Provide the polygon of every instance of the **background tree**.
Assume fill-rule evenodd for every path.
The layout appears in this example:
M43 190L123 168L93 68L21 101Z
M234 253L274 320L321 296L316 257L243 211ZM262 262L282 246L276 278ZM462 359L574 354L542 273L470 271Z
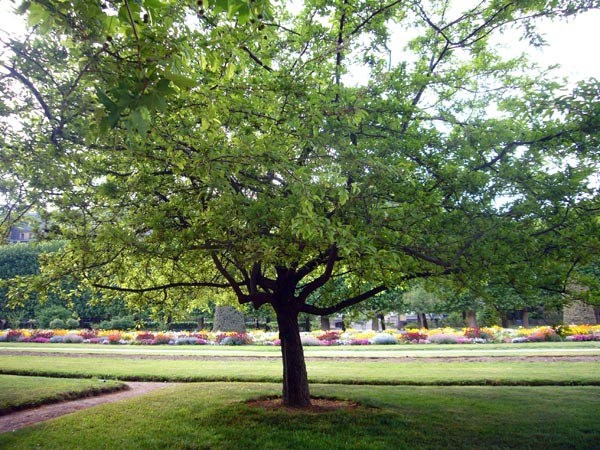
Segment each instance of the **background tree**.
M427 318L427 313L435 313L441 311L448 312L449 310L440 306L441 301L432 291L428 291L425 287L415 282L402 296L402 300L405 306L405 311L416 313L419 327L424 328L428 328L429 326Z
M18 296L11 302L8 295L8 288L3 285L21 279L25 285L29 276L40 274L39 256L56 252L64 246L64 242L36 242L13 244L0 246L0 319L15 329L27 324L44 328L48 327L51 320L57 318L66 319L73 317L85 319L83 326L89 326L92 322L96 323L117 316L122 316L131 314L135 311L127 310L123 301L116 297L107 302L103 302L98 296L94 297L89 290L82 289L68 280L58 283L56 291L41 295L35 291L25 296ZM148 315L149 311L142 314Z
M598 249L597 193L591 181L597 173L599 83L590 80L571 92L521 57L502 61L490 40L495 33L519 33L536 43L535 17L571 15L599 5L594 1L463 2L339 0L307 1L294 7L270 5L266 0L189 1L177 0L73 1L43 0L23 4L36 31L22 42L5 41L13 56L2 63L9 88L2 94L29 114L20 114L20 128L35 132L9 134L3 145L17 146L32 157L28 186L42 198L58 229L52 231L69 244L46 265L43 284L70 274L96 289L118 291L127 302L166 307L195 301L199 289L230 289L241 304L272 306L278 323L283 361L283 401L287 406L308 406L310 396L298 325L299 314L330 315L418 278L446 277L466 286L505 277L559 291L565 290L570 272ZM350 296L321 304L310 295L341 277L353 278ZM360 66L368 73L365 83L354 83L345 76ZM394 31L394 44L404 50L388 54Z

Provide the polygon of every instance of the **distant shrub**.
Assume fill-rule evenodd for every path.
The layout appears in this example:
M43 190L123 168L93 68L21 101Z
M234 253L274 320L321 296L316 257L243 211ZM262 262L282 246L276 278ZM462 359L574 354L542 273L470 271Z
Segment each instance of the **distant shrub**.
M107 338L109 344L119 344L121 340L121 333L117 332L115 332L108 335Z
M328 331L316 337L321 341L325 341L330 343L335 342L337 342L340 338L341 332L337 331Z
M351 339L349 342L350 345L367 345L370 343L368 339Z
M37 322L40 328L56 328L50 325L54 319L61 319L64 321L72 317L72 312L63 306L55 305L45 307L39 311L36 315ZM58 328L64 328L64 324L63 326L59 327Z
M320 346L322 345L322 341L313 336L308 335L304 335L302 336L301 337L301 342L303 346Z
M398 342L397 338L393 335L386 333L380 333L375 336L372 340L373 344L380 345L389 345L398 344Z
M237 332L238 333L223 333L216 336L215 343L222 345L244 345L251 344L252 340L250 336L245 332L241 333Z
M81 343L85 340L84 339L83 337L77 334L68 334L64 336L63 337L63 343Z
M54 335L54 331L52 330L34 330L31 335L32 339L40 338L44 338L49 339Z
M538 328L533 334L526 336L529 342L543 342L547 341L554 342L560 341L562 340L553 328L550 327Z
M430 336L429 336L428 340L432 343L439 344L456 344L458 341L458 336L449 334L435 334Z
M65 323L62 319L58 318L51 320L49 324L49 327L53 329L64 329L66 325L65 324Z
M80 336L85 339L89 339L96 338L98 335L98 331L96 330L81 330L79 333Z
M22 332L17 330L11 330L5 335L7 343L8 342L17 342L23 339L24 336Z
M137 341L141 341L154 340L155 336L153 333L138 333L136 336L135 340Z
M190 334L190 337L193 337L203 341L209 341L209 338L207 334L206 333L202 333L196 332L198 333L194 333Z
M182 337L178 338L174 341L175 345L193 345L197 343L198 339L194 337Z
M468 338L474 339L474 338L478 339L493 340L495 339L495 335L491 332L487 330L476 327L472 328L467 328L464 333L464 336Z
M195 330L199 327L198 326L197 322L189 321L186 321L182 322L173 322L169 325L169 329L173 331L188 331Z
M408 342L412 343L417 342L421 342L427 340L428 336L425 334L418 331L409 331L402 334L402 339L404 342Z
M153 345L160 345L169 344L171 340L171 337L167 335L160 333L154 337L154 338L152 342Z
M574 334L576 335L571 335L566 337L565 340L568 341L580 342L583 341L596 341L600 340L600 335L586 334Z
M110 329L125 331L135 328L135 319L131 316L125 316L123 317L116 317L111 320L111 325Z
M65 326L67 329L71 329L71 330L79 328L79 320L78 320L74 318L70 318L65 321Z

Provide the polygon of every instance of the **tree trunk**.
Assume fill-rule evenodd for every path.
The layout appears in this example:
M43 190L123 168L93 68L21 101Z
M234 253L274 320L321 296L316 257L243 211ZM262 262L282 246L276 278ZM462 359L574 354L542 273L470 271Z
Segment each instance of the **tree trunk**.
M205 326L205 321L204 317L200 317L197 322L198 328L199 331L203 330Z
M594 313L596 324L596 325L600 325L600 307L594 307Z
M310 332L311 330L311 321L310 316L307 316L305 319L305 331Z
M385 320L385 316L383 314L379 314L378 317L380 321L381 325L381 330L384 331L386 330Z
M372 331L379 331L379 319L376 317L374 317L371 321L371 327Z
M283 364L283 390L282 395L283 401L283 405L289 407L306 407L310 405L310 396L307 372L305 362L298 321L298 313L290 310L284 306L276 309Z
M466 312L466 319L465 324L467 328L475 328L477 327L476 318L476 311L472 310L470 310Z
M527 309L525 307L522 311L522 327L524 328L528 328L529 326L529 313Z
M428 329L428 325L426 315L425 313L417 313L418 320L419 324L419 327L423 329Z
M329 317L325 316L321 316L321 330L324 331L329 331L330 329L330 321Z

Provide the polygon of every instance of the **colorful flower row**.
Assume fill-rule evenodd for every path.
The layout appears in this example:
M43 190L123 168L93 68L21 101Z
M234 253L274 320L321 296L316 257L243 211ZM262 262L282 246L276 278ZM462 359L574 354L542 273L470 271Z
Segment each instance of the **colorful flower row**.
M513 343L553 341L600 341L600 325L578 325L572 326L505 329L500 327L455 329L449 328L397 330L391 329L383 332L354 330L338 331L340 330L304 332L300 334L304 346L411 344L415 343L438 344L493 343L509 342ZM281 345L277 332L252 331L245 333L230 332L216 333L207 331L182 333L137 331L127 332L114 330L37 330L24 329L0 331L0 342L61 343L125 344L140 345L159 345L163 344L176 345Z

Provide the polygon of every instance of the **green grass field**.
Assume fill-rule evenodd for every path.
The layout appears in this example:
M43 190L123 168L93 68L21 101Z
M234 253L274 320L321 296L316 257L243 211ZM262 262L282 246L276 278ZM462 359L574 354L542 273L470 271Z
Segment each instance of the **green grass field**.
M0 375L0 415L6 414L13 411L65 400L69 400L122 389L126 386L120 382L105 380L73 379Z
M72 379L0 376L0 398L13 391L13 403L29 398L38 399L55 386L60 397L78 383L98 383L93 377L114 379L188 381L180 385L128 400L102 405L48 421L11 433L0 434L0 449L218 449L446 449L594 449L600 441L600 362L593 360L570 361L559 358L575 351L593 355L600 350L597 344L576 345L557 343L507 349L503 346L471 346L467 349L455 346L429 346L408 350L408 346L307 349L309 377L313 396L356 401L359 407L326 412L267 410L248 407L246 400L279 395L282 369L278 348L260 347L151 347L94 346L100 351L122 356L81 355L74 357L47 355L61 349L72 354L70 345L38 347L39 354L30 354L26 343L0 346L0 372L80 378ZM260 356L252 359L154 359L152 354L184 355L188 352L202 356ZM508 360L499 355L508 350L522 356L544 353L556 357L548 360ZM486 361L448 359L455 352L466 352L467 356L488 357L490 351L501 353ZM401 359L406 353L427 355L429 359ZM89 353L89 346L75 346L78 352ZM311 356L330 356L336 359L310 359ZM18 350L28 352L21 355L8 354ZM138 352L136 359L123 357ZM384 353L397 358L386 361Z
M348 357L352 356L376 358L381 357L439 357L492 356L490 357L516 356L593 355L600 356L600 341L589 342L549 342L514 344L486 344L482 345L464 344L441 345L435 344L384 345L304 347L306 357ZM171 346L167 345L153 346L85 344L38 344L1 342L0 353L17 351L42 353L53 352L104 354L102 353L121 354L147 354L215 356L280 356L280 347L251 345L245 346Z
M312 383L367 384L388 384L503 385L600 385L600 361L572 362L565 361L537 362L495 360L490 362L427 361L388 362L384 360L368 361L346 361L337 359L332 361L320 360L307 362L309 378ZM0 355L0 373L43 376L111 378L134 381L235 381L276 382L281 381L282 363L276 360L171 360L116 358L29 356Z
M438 449L442 448L463 449L588 449L597 448L600 431L600 387L434 387L313 385L313 395L353 400L362 404L357 408L320 413L267 410L247 407L246 400L278 393L280 386L275 384L245 383L195 383L169 388L127 401L103 405L0 436L0 449L142 449L278 449Z

